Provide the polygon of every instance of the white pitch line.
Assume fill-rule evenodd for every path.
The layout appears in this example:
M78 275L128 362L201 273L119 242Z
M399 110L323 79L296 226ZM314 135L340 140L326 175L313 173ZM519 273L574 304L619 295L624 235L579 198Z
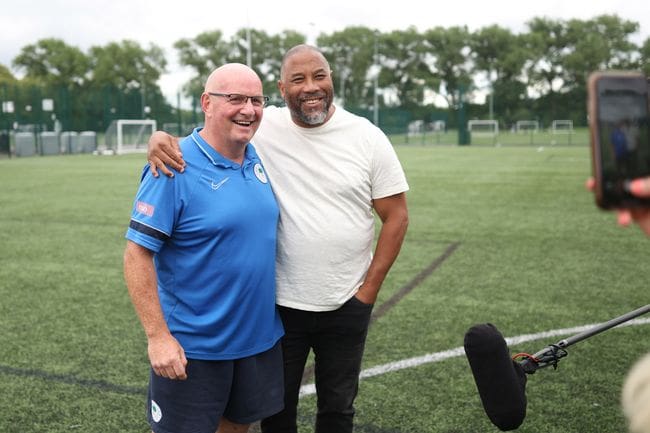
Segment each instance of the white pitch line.
M429 363L438 362L448 359L465 355L463 346L440 352L433 353L380 365L363 370L360 374L360 379L363 379L405 369L412 368ZM504 338L509 347L510 346L537 340L566 335L581 333L602 324L590 324L576 327L560 329L546 331L534 334L525 334L517 336ZM616 328L626 326L650 324L650 318L634 319L616 326ZM300 397L311 395L316 393L315 384L307 384L300 388Z

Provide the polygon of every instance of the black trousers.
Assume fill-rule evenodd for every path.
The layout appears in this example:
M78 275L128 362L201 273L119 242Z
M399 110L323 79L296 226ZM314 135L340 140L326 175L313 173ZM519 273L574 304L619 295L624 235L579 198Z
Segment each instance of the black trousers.
M315 380L317 395L317 412L315 433L350 433L353 429L354 408L353 403L358 391L359 375L368 327L373 305L364 304L354 296L337 310L325 312L313 312L293 309L279 306L279 310L285 330L285 335L282 340L285 386L285 410L261 421L262 433L297 433L297 411L299 392L305 365L310 349L313 349L315 356Z

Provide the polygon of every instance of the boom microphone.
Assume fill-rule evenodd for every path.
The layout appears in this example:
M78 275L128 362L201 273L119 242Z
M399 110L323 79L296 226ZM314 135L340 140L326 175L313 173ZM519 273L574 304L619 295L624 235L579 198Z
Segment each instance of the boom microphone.
M524 370L520 364L512 360L504 338L494 325L488 323L474 326L467 331L464 340L464 347L478 390L485 411L492 423L502 431L514 430L520 426L525 418L527 402L525 388L527 379Z
M532 355L522 353L517 355L526 358L520 363L511 359L505 340L495 326L489 323L476 325L469 329L465 335L464 347L478 390L484 409L492 423L502 431L513 430L519 427L525 418L527 402L525 391L527 379L526 374L534 374L536 370L550 366L557 367L559 360L568 355L566 348L585 339L622 324L636 317L650 312L650 304L598 325L551 345Z

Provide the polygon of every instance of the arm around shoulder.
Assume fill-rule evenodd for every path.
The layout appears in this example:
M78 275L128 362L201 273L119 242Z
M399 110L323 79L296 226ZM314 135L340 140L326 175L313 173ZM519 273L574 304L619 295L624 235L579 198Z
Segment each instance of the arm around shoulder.
M177 171L182 173L184 169L185 165L179 145L179 138L170 135L163 131L155 131L150 137L148 142L147 157L154 177L158 177L158 168L168 177L173 177L173 173L168 166Z

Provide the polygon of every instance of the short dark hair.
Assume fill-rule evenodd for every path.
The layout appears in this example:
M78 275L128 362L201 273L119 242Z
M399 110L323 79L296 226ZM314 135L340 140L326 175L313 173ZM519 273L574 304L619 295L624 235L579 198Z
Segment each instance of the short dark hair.
M288 59L294 55L306 51L310 51L316 53L320 56L327 65L328 69L331 69L329 63L324 55L320 49L314 46L307 44L300 44L288 49L282 58L280 73L280 78L281 80L284 72L285 65Z

